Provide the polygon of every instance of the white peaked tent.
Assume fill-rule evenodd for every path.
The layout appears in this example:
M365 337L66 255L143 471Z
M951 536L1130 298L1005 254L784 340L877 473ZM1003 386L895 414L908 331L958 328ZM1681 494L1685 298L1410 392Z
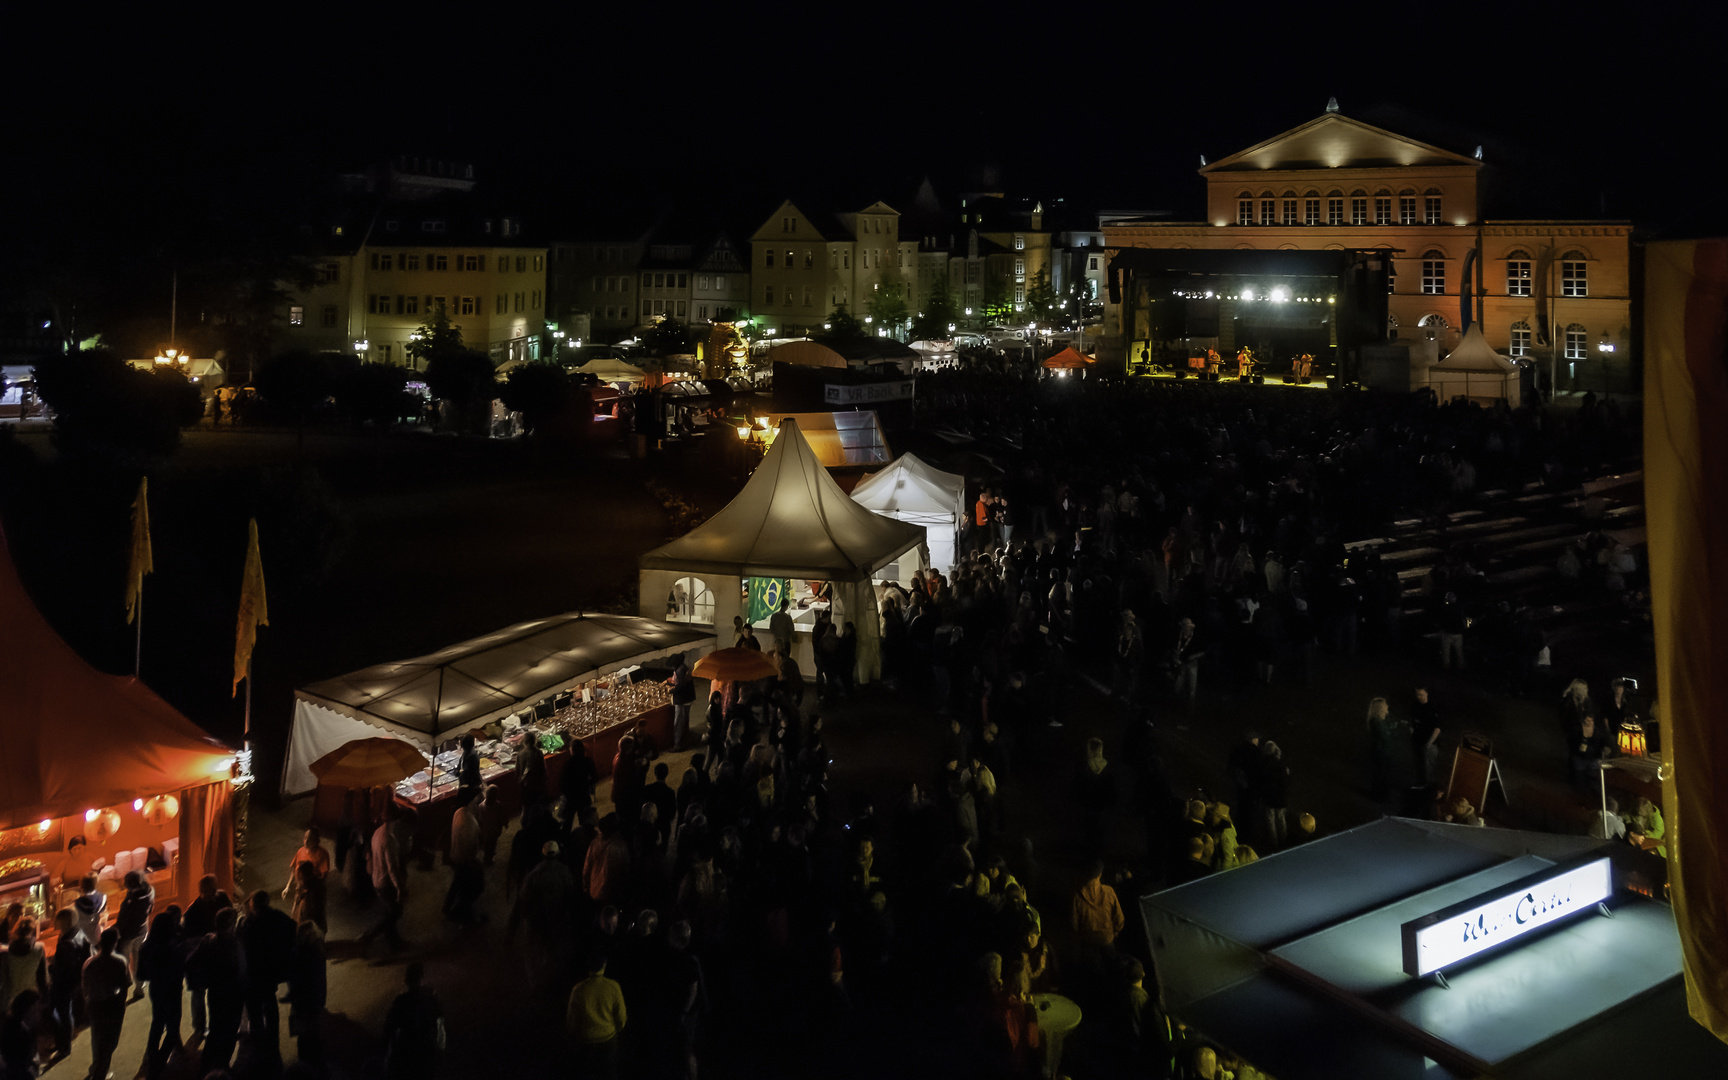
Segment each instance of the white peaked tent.
M1516 364L1495 352L1485 339L1478 323L1473 322L1456 348L1428 371L1429 384L1442 404L1460 396L1486 405L1504 399L1510 407L1517 408L1520 402L1520 375Z
M955 561L957 533L965 519L965 478L936 469L915 455L908 453L898 458L887 468L866 477L852 492L852 500L884 516L926 527L930 566L947 575ZM898 571L892 577L904 581Z
M859 682L871 681L880 675L880 628L872 579L877 570L916 550L926 560L924 526L878 515L853 501L829 475L791 418L786 418L766 455L740 493L713 517L684 536L640 557L639 609L646 618L664 616L667 597L681 582L691 596L705 591L711 596L713 626L725 631L742 611L743 578L785 577L832 582L843 618L856 623Z
M529 707L550 696L632 664L711 645L712 631L627 616L567 614L518 624L420 657L375 666L298 689L280 790L287 797L311 790L318 784L309 767L316 759L352 740L388 734L428 751L436 744Z

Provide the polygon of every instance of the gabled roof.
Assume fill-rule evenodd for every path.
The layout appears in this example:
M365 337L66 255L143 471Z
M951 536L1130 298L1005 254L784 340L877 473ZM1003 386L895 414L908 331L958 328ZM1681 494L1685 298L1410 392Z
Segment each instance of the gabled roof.
M0 828L23 825L225 780L235 755L134 677L104 674L86 662L54 631L24 589L0 529L0 684L5 687L0 729Z
M716 515L686 535L640 557L642 569L686 570L735 576L792 577L856 582L924 542L924 527L881 517L853 501L832 479L802 435L795 420L786 419L763 460L739 494Z
M859 214L891 214L898 215L899 211L879 200L874 202L870 205L856 212Z
M1269 139L1198 169L1203 176L1221 172L1249 172L1351 167L1364 168L1423 166L1481 166L1477 159L1403 136L1331 111Z

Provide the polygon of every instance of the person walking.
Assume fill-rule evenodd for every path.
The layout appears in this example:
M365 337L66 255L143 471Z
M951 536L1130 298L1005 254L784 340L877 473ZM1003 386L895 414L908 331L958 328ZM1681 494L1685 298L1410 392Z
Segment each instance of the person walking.
M129 871L124 878L126 893L119 906L114 925L119 934L118 953L126 959L129 969L133 974L132 1001L140 1000L143 996L143 981L138 975L138 952L144 940L155 901L154 890L139 871Z
M113 1074L110 1068L123 1028L127 994L132 984L131 971L124 958L117 954L120 934L112 927L102 932L95 954L86 962L81 975L81 984L91 1026L91 1051L90 1080L111 1080Z
M55 1049L51 1062L58 1062L71 1054L75 1022L85 1014L81 983L83 969L93 952L94 946L79 927L76 914L72 908L62 908L56 915L55 924L58 935L55 953L49 962L50 1013L53 1026Z
M1417 782L1424 785L1435 783L1439 778L1440 741L1443 732L1438 714L1425 687L1417 687L1414 691L1414 699L1411 709L1411 739L1412 759Z
M245 953L237 936L238 912L231 906L219 909L214 916L214 931L197 944L185 962L189 981L204 987L209 994L208 1032L200 1053L200 1067L205 1073L227 1068L237 1043L248 983Z
M407 964L404 976L407 989L392 1002L385 1022L386 1068L387 1080L427 1080L433 1075L438 1055L445 1047L446 1039L443 1014L436 993L424 985L424 966L419 960Z
M619 1061L621 1037L627 1023L627 1010L621 987L617 982L605 976L606 962L605 952L595 949L586 964L587 975L571 991L566 1008L566 1029L575 1045L578 1074L596 1080L616 1080Z
M680 752L685 749L689 740L689 721L692 706L696 696L695 680L686 654L679 658L671 680L671 698L674 710L671 752Z
M405 944L398 927L408 892L405 839L412 832L404 822L412 820L392 803L385 820L373 833L370 843L370 860L371 878L379 908L376 922L361 935L360 942L364 948L381 933L392 947L399 949Z
M537 987L556 978L567 959L572 929L572 913L578 901L579 891L574 873L560 858L560 845L554 841L545 841L541 848L542 861L525 875L509 920L509 933L513 937L518 927L526 922L528 936L525 956L529 983Z
M202 877L199 883L199 895L188 907L183 915L181 930L188 956L207 937L215 932L217 915L221 910L233 908L227 893L220 890L218 878L214 874ZM190 995L191 1024L194 1035L202 1035L208 1028L207 1000L209 988L189 969L186 973L186 982Z
M453 815L447 858L452 870L451 882L443 905L444 914L460 924L470 925L477 921L475 907L485 883L481 849L481 828L476 802L480 791L472 790L458 793L458 807Z
M1288 838L1287 810L1288 806L1289 769L1284 765L1282 752L1275 742L1266 741L1262 744L1258 772L1257 796L1262 808L1262 849L1269 853L1278 851L1286 845Z
M150 1080L158 1080L165 1072L170 1056L183 1045L180 1031L184 982L184 958L181 951L181 913L176 904L156 916L138 953L138 979L148 985L151 1010L151 1022L147 1037L145 1055L146 1073Z
M1464 635L1471 622L1455 593L1447 592L1438 614L1440 637L1440 661L1443 670L1449 670L1455 657L1457 669L1462 672L1466 667L1464 644Z
M245 1007L251 1038L267 1061L280 1058L280 1016L277 999L277 986L287 978L296 938L296 925L290 916L272 906L270 891L258 889L249 896L247 915L239 924L237 933L245 955L247 973Z
M320 1071L324 1066L322 1028L327 1002L327 967L324 935L321 927L309 920L298 924L295 944L288 975L289 996L291 1003L290 1034L297 1039L298 1060Z

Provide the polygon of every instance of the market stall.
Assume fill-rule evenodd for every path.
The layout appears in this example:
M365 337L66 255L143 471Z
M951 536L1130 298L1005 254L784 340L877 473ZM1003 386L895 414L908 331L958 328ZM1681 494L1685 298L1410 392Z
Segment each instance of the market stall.
M638 665L710 644L712 631L627 616L568 614L515 625L420 658L379 665L299 689L281 786L283 796L301 795L319 788L311 764L347 742L384 733L413 744L427 758L427 766L397 787L399 798L427 809L421 828L432 829L454 809L447 799L456 792L457 739L472 731L479 742L484 780L503 782L514 792L513 765L522 741L531 735L559 748L581 740L593 755L609 760L619 738L639 721L669 740L671 713L669 695L663 684L631 679ZM340 812L341 792L320 792L313 818L331 819Z
M1516 409L1522 400L1518 366L1511 360L1496 353L1483 336L1480 323L1472 323L1460 342L1445 358L1428 368L1428 384L1442 404L1458 398L1489 406L1504 400L1509 407Z
M801 582L811 601L800 608L812 621L820 603L838 605L836 619L852 621L857 629L858 680L867 683L880 675L880 627L872 580L877 571L913 551L923 552L925 527L884 517L854 502L832 479L800 431L796 419L787 418L743 490L726 507L686 535L643 556L639 562L639 611L651 617L665 614L670 596L701 597L690 609L707 616L709 627L728 629L734 616L744 617L747 596L764 596L772 583ZM804 672L814 671L807 633L800 632L795 653Z
M910 452L898 458L888 468L869 475L854 488L851 494L854 501L883 516L925 526L929 556L928 566L947 575L955 562L956 538L965 520L965 477L938 470ZM906 583L913 567L901 567L898 562L879 571L880 579Z
M213 872L226 889L233 889L233 777L238 755L213 739L135 678L104 674L81 659L48 624L25 591L0 530L0 685L5 685L0 760L0 910L16 900L40 921L69 901L65 887L94 872L107 892L121 892L125 875L134 869L144 874L156 889L158 906L190 900L202 875Z

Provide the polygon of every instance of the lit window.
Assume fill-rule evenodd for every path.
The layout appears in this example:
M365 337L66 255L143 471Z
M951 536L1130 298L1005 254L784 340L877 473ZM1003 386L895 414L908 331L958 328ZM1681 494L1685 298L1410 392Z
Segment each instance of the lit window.
M1238 199L1238 216L1237 225L1253 225L1254 211L1254 203L1252 199Z
M1392 201L1390 196L1377 196L1374 200L1374 210L1375 214L1374 221L1375 225L1387 225L1392 223Z
M1566 329L1564 335L1564 358L1568 360L1582 360L1586 358L1586 341L1587 333L1584 327L1578 324L1571 324Z
M1367 199L1359 197L1350 199L1350 225L1367 225Z
M1014 272L1017 277L1024 277L1026 272L1024 259L1016 258L1014 264Z
M1321 221L1321 201L1316 198L1305 199L1304 224L1308 226L1318 226Z
M1530 355L1531 337L1531 329L1527 323L1521 321L1511 326L1509 351L1512 357L1521 357Z
M1585 261L1563 261L1562 266L1561 295L1565 297L1586 297L1588 293L1587 270Z
M1025 285L1016 285L1014 291L1014 298L1016 303L1022 303L1025 299Z
M1510 259L1507 263L1507 296L1529 297L1531 292L1532 263L1526 259Z
M1272 199L1263 199L1261 202L1261 224L1266 225L1271 225L1276 223L1276 201Z
M1023 235L1017 234L1014 237L1014 250L1023 250L1025 246L1025 240Z
M1344 200L1340 198L1327 198L1326 225L1337 226L1344 224Z
M303 325L304 319L304 308L300 306L291 306L289 310L288 321L290 326L298 326Z
M785 253L785 266L789 269L794 267L795 252L791 250L787 250Z
M1439 295L1445 292L1445 270L1446 262L1443 255L1435 250L1424 253L1422 264L1422 275L1421 292L1426 295Z
M1298 202L1294 199L1284 199L1282 203L1283 207L1282 223L1286 225L1293 225L1297 224L1297 214Z
M1441 223L1441 197L1437 195L1427 195L1425 199L1425 224L1436 225Z
M1417 219L1416 200L1415 196L1400 196L1399 201L1399 218L1400 224L1407 225L1415 224Z

